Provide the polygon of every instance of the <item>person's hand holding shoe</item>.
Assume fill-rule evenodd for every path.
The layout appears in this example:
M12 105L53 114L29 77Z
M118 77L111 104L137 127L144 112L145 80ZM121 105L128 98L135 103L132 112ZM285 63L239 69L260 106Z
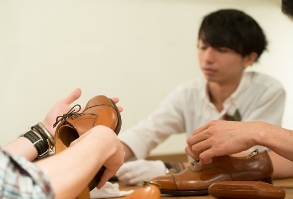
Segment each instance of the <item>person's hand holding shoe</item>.
M54 138L55 134L55 129L53 126L56 121L56 118L66 113L72 108L71 104L78 99L81 95L81 89L77 88L74 90L73 90L70 94L56 102L51 109L50 109L42 123L51 134Z
M116 176L120 182L122 182L126 184L127 185L141 185L142 181L146 181L158 176L161 176L166 174L166 169L165 165L162 161L158 160L154 161L149 161L142 159L138 160L137 160L124 163L119 169L116 174Z

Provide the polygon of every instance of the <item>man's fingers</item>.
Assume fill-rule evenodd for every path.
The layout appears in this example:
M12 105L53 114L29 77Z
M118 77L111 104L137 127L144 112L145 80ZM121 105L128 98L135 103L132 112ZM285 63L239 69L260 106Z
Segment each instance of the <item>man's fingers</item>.
M200 159L200 161L204 164L208 164L212 162L212 158L216 155L213 151L212 147L206 143L201 143L197 145L192 147L188 146L185 148L185 152L194 159Z
M69 95L64 98L63 98L62 102L63 100L66 104L70 104L72 103L76 100L81 96L81 90L80 88L76 88L76 89L69 94Z
M104 186L107 181L112 177L115 175L116 171L117 170L107 169L106 169L103 174L103 176L102 176L100 181L98 185L97 186L98 190L99 189L103 186Z
M119 106L117 107L119 112L121 113L123 110L123 108Z
M111 100L116 104L119 102L119 98L115 97L111 98ZM117 106L118 111L121 112L123 111L123 108L119 106Z
M207 150L201 153L199 157L200 161L204 164L208 164L212 163L212 158L216 156L214 155L216 155L212 149L208 149L210 150Z
M204 131L209 127L209 124L205 124L207 125L202 126L197 129L193 131L193 135L195 135Z
M204 131L202 131L198 133L194 134L194 135L187 139L187 144L191 147L198 144L199 143L203 141L204 141L209 138L209 136L207 132L206 131L205 129Z
M203 153L208 150L212 148L213 147L208 140L205 140L197 144L192 146L191 149L192 152L194 156L198 158L198 157L200 158L202 154Z
M192 151L190 146L186 146L185 150L186 154L190 156L194 159L198 159L199 158L195 156Z
M119 102L119 98L115 97L111 98L111 99L114 103L118 103Z

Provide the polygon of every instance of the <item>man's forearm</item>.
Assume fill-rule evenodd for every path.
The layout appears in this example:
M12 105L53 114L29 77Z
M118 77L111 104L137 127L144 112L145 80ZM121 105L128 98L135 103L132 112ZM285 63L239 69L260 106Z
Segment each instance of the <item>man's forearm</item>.
M264 123L259 129L260 133L256 134L256 138L257 144L268 147L270 149L281 156L292 161L293 161L293 153L292 155L293 147L293 131L286 129L273 125L266 123Z
M32 143L26 138L24 137L20 137L15 140L12 141L4 146L3 149L4 150L9 153L11 154L25 157L27 160L31 161L35 159L38 155L38 153L36 149Z
M288 178L293 177L293 162L279 155L272 151L270 151L269 154L272 161L274 170L273 174L273 178L275 179L284 178Z
M116 134L106 127L96 126L78 139L71 143L70 147L60 153L36 162L36 163L49 177L57 198L74 198L81 192L85 184L88 184L93 177L98 171L109 157L119 156L114 160L120 162L119 158L125 158L117 155L124 154L120 142L114 139ZM117 151L119 148L119 154Z
M133 152L127 145L122 142L122 145L125 152L125 161L127 161L133 158L134 157L134 153Z

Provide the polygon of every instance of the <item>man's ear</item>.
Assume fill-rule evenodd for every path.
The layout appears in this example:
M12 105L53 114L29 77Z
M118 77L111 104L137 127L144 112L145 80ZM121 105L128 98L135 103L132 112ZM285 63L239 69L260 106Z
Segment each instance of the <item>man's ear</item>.
M250 53L249 55L245 56L244 61L244 68L246 68L254 63L258 57L258 54L255 52Z

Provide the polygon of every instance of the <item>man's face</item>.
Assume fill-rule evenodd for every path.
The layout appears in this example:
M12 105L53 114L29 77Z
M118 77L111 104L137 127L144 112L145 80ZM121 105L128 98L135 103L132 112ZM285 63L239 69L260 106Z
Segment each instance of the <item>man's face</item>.
M243 71L248 65L247 60L238 53L231 49L226 47L222 47L216 48L210 46L199 40L198 45L198 57L200 64L201 69L207 80L213 82L221 84L225 84L231 82L238 82L242 75Z

